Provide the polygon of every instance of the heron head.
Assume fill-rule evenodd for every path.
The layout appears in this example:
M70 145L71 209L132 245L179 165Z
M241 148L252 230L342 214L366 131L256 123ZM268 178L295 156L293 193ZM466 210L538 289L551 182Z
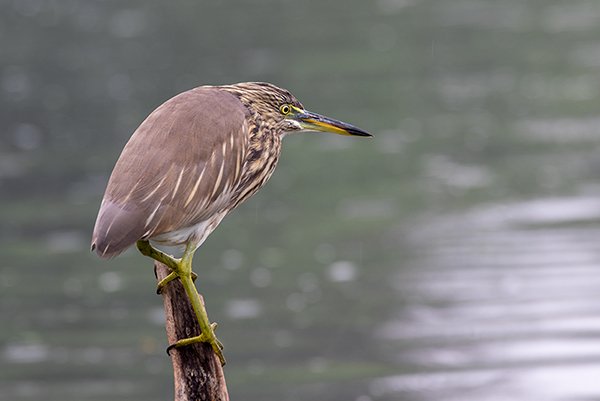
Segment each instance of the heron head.
M331 118L306 110L300 102L290 92L269 83L257 82L235 84L230 87L235 87L238 95L248 108L259 114L263 120L274 125L279 132L284 133L312 131L333 133L341 135L371 137L372 135L361 129L350 124Z

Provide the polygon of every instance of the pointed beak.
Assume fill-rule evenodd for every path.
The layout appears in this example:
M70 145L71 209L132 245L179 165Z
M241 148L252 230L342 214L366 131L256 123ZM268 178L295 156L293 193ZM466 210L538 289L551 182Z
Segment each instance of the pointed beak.
M311 112L304 110L297 110L297 114L293 117L301 124L303 130L312 131L327 132L342 135L353 136L372 137L372 135L361 129L352 125Z

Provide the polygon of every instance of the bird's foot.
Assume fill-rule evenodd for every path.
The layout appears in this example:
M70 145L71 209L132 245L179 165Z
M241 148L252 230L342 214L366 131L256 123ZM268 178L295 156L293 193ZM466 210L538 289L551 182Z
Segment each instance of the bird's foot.
M146 240L141 240L136 243L137 248L142 254L162 263L171 269L171 273L164 278L158 283L156 292L160 295L167 284L178 277L182 264L182 259L176 258L161 251L155 248ZM195 282L198 276L195 272L190 272L192 280Z
M160 295L164 289L170 282L179 277L179 274L175 271L170 272L167 276L158 282L157 286L156 293ZM196 273L192 272L191 273L191 280L195 282L197 278L198 277Z
M213 350L219 359L222 366L226 365L226 361L222 351L223 351L223 345L217 338L214 332L217 326L217 323L212 323L207 333L203 333L198 336L187 338L179 340L173 344L169 345L166 351L170 355L171 350L175 348L179 348L187 346L192 344L199 343L206 343L210 344Z
M168 347L167 352L174 348L182 347L191 344L201 342L209 343L222 364L225 365L225 359L223 355L223 345L216 337L214 331L216 327L215 323L211 324L202 300L193 282L197 276L192 271L192 259L195 248L188 244L182 258L178 259L166 254L159 250L154 248L147 240L141 240L136 243L139 251L144 255L152 258L168 266L172 271L156 285L158 294L174 279L179 278L191 305L200 327L201 335L180 340Z

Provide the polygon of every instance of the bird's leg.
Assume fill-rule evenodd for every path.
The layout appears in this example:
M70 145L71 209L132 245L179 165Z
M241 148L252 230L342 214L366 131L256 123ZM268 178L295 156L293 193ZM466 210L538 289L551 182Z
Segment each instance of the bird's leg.
M181 260L165 253L155 248L146 240L139 240L136 244L137 248L142 254L160 262L169 267L173 271L158 283L156 293L160 294L165 286L174 279L178 277L177 271L181 262ZM191 272L193 282L197 279L197 275L193 272Z
M226 362L222 352L223 348L222 344L216 337L214 330L218 325L215 323L210 323L205 307L193 282L192 275L192 260L195 249L188 245L184 254L181 259L180 268L178 275L187 294L201 329L201 335L180 340L168 347L167 351L176 348L199 342L205 342L209 343L223 366Z
M179 264L181 260L176 258L161 251L155 248L151 245L149 241L145 240L139 240L136 244L137 248L142 254L151 258L164 264L174 271L178 269Z
M201 329L201 335L180 340L168 347L167 351L195 343L201 342L205 342L209 343L218 357L223 366L226 362L222 352L223 346L221 342L216 338L214 331L217 325L216 323L211 324L208 318L205 308L198 292L194 284L195 275L192 271L192 260L195 249L188 245L181 259L178 259L164 253L152 247L148 241L137 241L137 247L143 255L148 256L166 265L173 271L159 282L157 291L160 292L162 288L175 278L179 277L193 309Z

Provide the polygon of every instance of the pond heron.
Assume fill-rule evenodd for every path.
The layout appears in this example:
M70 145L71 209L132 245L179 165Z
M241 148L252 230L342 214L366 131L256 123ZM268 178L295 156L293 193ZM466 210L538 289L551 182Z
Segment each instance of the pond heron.
M288 91L268 83L251 82L220 86L203 86L181 93L162 104L145 119L133 134L123 150L111 174L99 211L93 233L91 248L101 257L108 258L116 256L135 243L141 253L166 265L172 272L158 283L158 291L175 278L180 278L200 325L202 335L176 341L169 349L199 342L208 342L224 365L223 347L214 334L215 323L211 324L193 281L192 260L195 251L228 213L260 189L272 175L280 155L282 137L291 132L312 131L327 132L344 135L368 137L372 135L354 126L305 110L301 103ZM180 259L169 255L152 246L181 246L185 248Z

